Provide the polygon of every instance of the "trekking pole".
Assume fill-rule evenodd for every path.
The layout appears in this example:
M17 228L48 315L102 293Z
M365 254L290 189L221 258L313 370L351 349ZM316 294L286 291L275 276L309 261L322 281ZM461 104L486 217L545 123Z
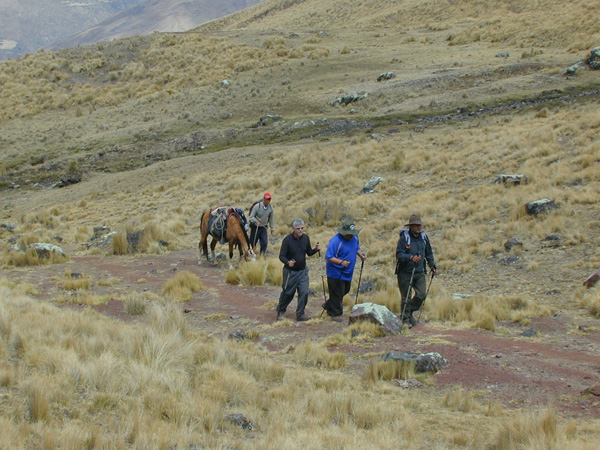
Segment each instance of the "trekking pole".
M429 291L431 287L432 282L435 275L435 274L432 270L432 273L430 281L426 291L426 295L422 305L421 306L418 313L419 314L417 319L420 320L421 315L422 307L426 300L428 296Z
M402 312L402 319L405 317L405 313L408 302L408 301L412 287L416 266L414 266L412 272L409 284L409 288L407 292L406 298L404 304Z
M325 283L323 271L323 266L324 262L321 258L321 252L319 249L318 253L319 255L319 259L321 259L321 264L319 265L323 288L324 298L324 302L323 306L326 306L327 302L325 286ZM325 311L325 308L323 308L319 316L320 319Z
M362 274L363 270L364 262L364 258L361 258L361 266L359 275L359 279L357 289L355 301L355 305L354 303L355 306L357 303L359 292L361 281Z

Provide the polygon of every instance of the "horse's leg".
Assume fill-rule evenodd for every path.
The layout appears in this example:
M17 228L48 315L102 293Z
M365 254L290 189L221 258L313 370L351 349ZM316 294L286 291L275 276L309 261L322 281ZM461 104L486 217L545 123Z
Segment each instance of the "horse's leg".
M215 249L217 241L217 239L213 237L210 247L211 251L212 259L212 263L213 265L217 265L217 263Z
M233 241L229 241L229 268L231 269L235 268L234 267L232 263L233 253L233 249L234 245Z

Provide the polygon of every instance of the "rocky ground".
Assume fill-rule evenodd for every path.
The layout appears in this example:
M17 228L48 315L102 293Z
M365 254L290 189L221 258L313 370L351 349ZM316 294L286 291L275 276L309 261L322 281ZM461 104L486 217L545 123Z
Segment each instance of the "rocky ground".
M529 408L551 404L566 416L600 418L600 331L595 320L567 312L560 312L550 317L534 318L527 327L509 322L499 324L503 332L494 332L435 322L425 321L404 334L362 341L357 339L329 350L346 353L346 370L360 373L372 358L391 350L419 352L438 352L449 361L449 366L434 376L436 387L441 390L448 386L459 385L475 390L480 398L501 401L505 406ZM224 339L237 330L259 335L253 339L276 357L285 353L289 346L307 339L315 340L343 332L348 323L337 323L324 318L319 320L321 297L310 297L307 312L315 319L301 323L294 322L293 310L286 313L289 320L274 324L275 314L273 310L280 288L231 286L225 283L226 262L216 267L204 261L198 266L196 249L186 249L163 255L111 256L73 256L70 263L45 266L32 269L0 269L0 277L33 284L40 292L38 298L45 302L65 295L59 284L66 271L75 271L92 277L95 281L93 292L100 295L110 295L112 299L106 305L94 307L97 311L122 321L145 320L137 316L128 315L120 298L129 293L147 291L160 294L162 284L178 271L190 271L198 276L206 288L181 306L191 326L212 337ZM442 273L436 283L451 284L451 280ZM530 338L521 334L533 327L538 332ZM62 307L82 309L84 305L63 303ZM100 282L109 279L115 280L108 286L102 286ZM366 293L358 301L369 301Z

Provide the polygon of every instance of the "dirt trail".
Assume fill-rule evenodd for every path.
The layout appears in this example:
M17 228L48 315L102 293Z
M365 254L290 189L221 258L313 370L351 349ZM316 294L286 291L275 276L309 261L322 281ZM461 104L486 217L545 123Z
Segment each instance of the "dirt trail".
M587 388L600 385L600 332L596 320L577 318L576 325L573 318L566 314L533 319L531 325L539 334L533 338L518 336L525 330L521 325L504 322L500 325L506 332L501 334L477 329L460 329L436 322L421 323L406 335L384 337L365 343L353 342L331 350L347 353L347 370L362 371L370 357L361 356L392 350L422 352L437 351L450 362L449 366L435 376L436 387L459 385L480 391L483 398L501 401L506 406L527 407L544 406L551 403L566 416L600 417L600 397L581 393ZM316 339L342 332L347 324L318 319L303 323L294 322L293 310L287 311L288 321L273 327L275 315L273 307L280 291L277 287L244 287L225 284L226 262L217 268L205 262L198 266L194 249L186 249L165 255L73 257L68 265L55 265L32 269L0 269L0 276L33 284L40 292L39 299L49 301L65 294L58 284L66 270L89 275L97 282L92 292L114 298L106 305L94 308L100 312L123 321L142 320L125 313L123 302L117 299L128 293L147 291L159 294L163 283L172 277L176 271L187 270L199 276L206 289L194 295L193 300L181 305L191 325L211 336L224 339L236 329L260 331L258 341L268 349L277 352L306 339ZM308 313L316 318L320 312L321 298L309 298ZM114 283L103 287L99 281L113 279ZM86 306L68 304L64 307L81 308ZM367 294L360 300L369 301Z

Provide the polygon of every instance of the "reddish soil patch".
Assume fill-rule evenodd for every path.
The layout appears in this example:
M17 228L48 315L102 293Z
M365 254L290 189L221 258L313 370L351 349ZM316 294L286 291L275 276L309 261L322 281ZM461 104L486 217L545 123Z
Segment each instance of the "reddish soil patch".
M535 318L529 326L538 330L535 337L519 336L526 329L519 324L501 323L503 333L496 333L475 329L459 329L439 323L421 323L407 334L376 339L366 343L352 343L332 350L346 352L348 370L361 371L368 361L360 355L395 350L421 352L438 351L451 364L435 376L436 387L459 385L480 391L483 397L500 401L506 406L527 407L544 406L551 403L565 415L600 418L600 397L582 391L600 384L600 333L597 320L576 318L566 314L552 317ZM195 294L193 300L181 305L191 325L211 336L224 339L235 330L259 330L258 341L270 350L278 351L306 339L316 339L342 332L347 324L318 319L303 323L295 323L293 310L288 310L289 321L272 328L275 316L274 306L279 294L278 287L244 287L225 284L226 262L217 267L205 262L197 266L196 251L189 249L165 255L72 257L72 263L31 269L0 269L0 275L16 281L26 281L37 287L43 300L51 300L65 294L56 281L68 270L92 276L97 284L92 291L101 295L110 295L113 299L106 305L94 308L104 314L123 321L144 320L127 314L119 297L132 292L150 291L159 295L163 283L172 277L176 271L186 270L198 275L207 289ZM317 319L320 313L321 296L309 299L308 313ZM111 278L119 280L108 286L101 286L99 282ZM65 307L84 308L80 305L66 304ZM368 301L368 295L360 300Z

